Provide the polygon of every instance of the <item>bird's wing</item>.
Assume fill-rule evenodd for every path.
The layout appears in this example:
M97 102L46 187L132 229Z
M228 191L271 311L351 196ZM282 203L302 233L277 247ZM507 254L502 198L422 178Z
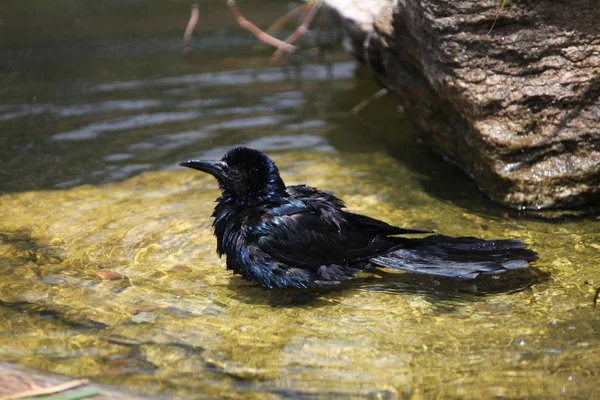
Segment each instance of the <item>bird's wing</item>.
M343 212L346 218L351 223L353 223L362 229L369 232L386 235L418 234L433 233L433 231L425 230L407 229L390 225L385 222L364 215L347 212Z
M332 222L330 216L324 219L319 210L300 200L293 200L288 203L273 209L266 213L259 224L255 225L249 232L249 238L254 239L262 251L279 261L292 266L316 270L323 265L337 264L341 265L350 264L368 259L389 250L397 245L394 240L383 235L374 234L364 230L357 230L348 225L341 214L337 223Z
M364 230L372 234L391 235L416 234L433 233L432 231L426 230L407 229L393 226L384 222L364 215L352 213L342 210L345 206L343 201L330 192L321 190L306 185L288 186L286 190L296 199L308 202L320 210L324 219L335 221L336 218L342 218L346 220L358 230Z

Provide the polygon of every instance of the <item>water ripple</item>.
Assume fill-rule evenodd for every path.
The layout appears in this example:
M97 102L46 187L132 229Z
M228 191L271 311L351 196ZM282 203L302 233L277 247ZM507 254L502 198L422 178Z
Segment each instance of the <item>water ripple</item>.
M297 79L308 81L318 81L329 80L333 78L340 79L347 79L353 76L356 66L355 62L332 63L330 67L316 64L307 64L296 70L291 74L290 68L278 67L259 69L248 69L232 71L211 72L164 78L150 81L136 80L109 83L96 86L93 90L100 92L111 92L117 90L126 90L156 86L178 86L183 85L193 87L238 86L249 85L253 83L278 82L288 79L293 75Z
M82 128L57 134L52 137L55 140L83 140L92 139L105 132L139 128L174 122L179 122L198 118L201 114L198 112L164 112L153 114L142 114L129 117L97 122L92 123Z
M0 106L0 121L4 121L17 118L45 113L53 114L58 117L69 117L118 111L134 111L157 107L161 106L162 102L158 100L148 99L143 99L139 100L117 100L88 104L66 105L38 104L25 104L6 106Z
M334 152L335 148L329 144L325 138L321 136L306 134L295 134L290 135L278 135L266 136L251 140L240 144L240 146L244 146L258 149L265 152L291 150L308 149L326 152ZM204 151L198 155L199 158L212 159L220 159L230 148L230 146L220 146Z

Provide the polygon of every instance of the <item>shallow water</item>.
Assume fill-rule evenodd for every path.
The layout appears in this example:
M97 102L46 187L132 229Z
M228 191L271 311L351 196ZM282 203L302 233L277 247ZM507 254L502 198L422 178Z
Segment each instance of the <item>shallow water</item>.
M123 385L149 395L188 398L483 398L498 396L513 398L589 398L600 389L600 309L591 307L594 290L600 286L600 223L594 218L550 222L516 215L488 201L466 177L421 145L391 98L373 104L357 117L346 112L377 89L364 71L344 55L334 54L331 64L309 59L303 66L273 66L264 61L270 52L251 48L255 41L223 22L227 28L205 27L191 61L182 62L178 33L166 30L138 38L126 24L116 33L80 43L66 41L58 31L53 58L42 68L32 47L3 42L4 82L0 112L2 170L0 176L0 358L49 371ZM287 184L306 183L331 190L346 200L349 208L403 226L435 230L444 234L523 239L540 253L540 260L528 271L465 283L386 271L361 275L358 279L328 291L310 290L267 291L230 274L215 253L210 216L218 190L212 178L176 167L177 162L193 157L218 157L236 143L261 148L273 156ZM175 20L176 1L157 20ZM257 20L271 18L270 7L257 8ZM82 9L81 19L92 27L101 24Z

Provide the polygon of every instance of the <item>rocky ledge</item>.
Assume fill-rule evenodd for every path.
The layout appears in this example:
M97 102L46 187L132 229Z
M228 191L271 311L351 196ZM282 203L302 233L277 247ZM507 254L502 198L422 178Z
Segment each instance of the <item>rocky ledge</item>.
M600 203L600 23L600 8L596 0L574 0L567 3L556 0L524 0L507 2L499 14L500 0L324 0L334 17L340 21L354 54L395 91L408 115L419 131L442 154L470 174L493 199L512 207L537 209Z

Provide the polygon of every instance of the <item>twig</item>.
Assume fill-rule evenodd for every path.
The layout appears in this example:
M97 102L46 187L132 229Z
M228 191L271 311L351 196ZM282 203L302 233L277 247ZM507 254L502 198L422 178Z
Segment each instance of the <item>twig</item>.
M184 52L187 53L191 51L191 47L190 46L192 35L197 24L199 19L199 8L198 4L193 4L191 10L191 14L190 19L185 29L184 34L184 38L183 42L184 48Z
M600 295L600 287L598 287L595 292L595 294L593 300L593 306L596 307L597 305L598 299Z
M301 12L305 12L308 7L310 7L310 3L306 3L293 9L285 14L281 17L276 20L265 32L272 33L277 31L294 17Z
M366 99L362 101L351 109L351 113L357 114L365 108L372 102L379 99L392 92L389 88L379 77L379 76L373 68L370 58L369 52L370 48L370 43L374 36L378 35L376 31L373 30L366 35L363 44L363 60L367 67L370 73L373 78L382 88L377 92Z
M351 113L357 114L365 108L372 102L381 98L385 96L389 93L388 89L384 87L366 99L362 101L351 109Z
M235 18L237 23L243 28L247 30L257 37L260 40L279 49L283 49L285 51L291 52L295 50L296 46L289 44L274 37L263 31L255 25L243 17L236 5L234 0L228 0L227 4Z
M25 400L79 400L100 395L102 392L98 389L86 389L78 392L62 394L57 396L46 397L46 396L42 397L30 398L22 399Z
M26 398L57 393L78 387L89 383L88 379L77 379L53 386L44 388L30 390L6 396L0 398L0 400L13 400Z
M371 40L379 34L374 30L373 30L366 34L363 44L363 60L372 76L381 87L388 88L386 84L382 82L377 73L374 69L371 61L370 54Z
M314 1L308 5L309 8L304 18L301 23L295 31L286 39L285 43L289 44L293 43L303 36L307 31L309 26L321 5L321 1ZM272 62L278 61L282 55L285 50L280 47L273 55L270 60Z
M494 28L499 18L500 14L502 11L505 5L508 0L500 0L500 4L496 12L495 18L491 27L487 34L488 35L490 35Z

